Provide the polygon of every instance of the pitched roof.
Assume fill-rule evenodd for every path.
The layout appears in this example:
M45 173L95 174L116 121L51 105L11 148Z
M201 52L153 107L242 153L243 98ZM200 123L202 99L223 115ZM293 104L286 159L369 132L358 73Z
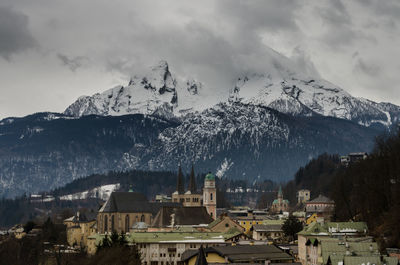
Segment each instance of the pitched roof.
M202 206L198 207L185 207L179 206L171 207L165 206L161 207L154 219L152 226L155 227L167 227L172 225L172 218L174 221L174 226L190 225L209 224L213 221L212 217L208 213L205 207Z
M282 231L282 225L280 224L271 224L267 225L261 224L256 225L258 224L254 225L253 226L254 231L266 231L264 232Z
M202 246L202 244L199 249L195 265L206 265L208 264L207 260L205 256L204 250Z
M230 263L239 262L253 261L278 260L283 260L292 261L294 258L285 252L281 249L274 245L238 245L232 246L216 246L204 249L205 253L216 253L223 257L227 257ZM186 250L182 255L182 261L185 261L198 254L198 250Z
M359 242L327 241L322 240L320 244L321 246L321 252L324 264L325 264L330 256L331 259L341 259L345 256L347 251L353 256L379 256L380 254L378 248L377 242Z
M334 201L325 196L320 194L318 197L310 201L306 202L306 204L315 203L334 203Z
M358 232L363 233L367 231L368 229L368 227L366 223L364 222L327 222L327 224L329 231L333 233L338 232Z
M181 204L166 202L148 202L144 194L140 193L132 192L113 192L110 197L107 201L101 208L98 212L108 212L139 213L150 213L154 215L157 213L162 206L177 206Z

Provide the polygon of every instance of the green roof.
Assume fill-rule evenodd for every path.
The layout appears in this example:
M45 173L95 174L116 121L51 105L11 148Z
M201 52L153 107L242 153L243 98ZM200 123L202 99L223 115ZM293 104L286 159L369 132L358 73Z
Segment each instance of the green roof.
M325 264L330 256L332 261L333 258L341 258L346 255L346 251L348 250L352 256L381 256L378 250L378 246L376 242L347 242L347 248L346 246L346 242L340 241L339 240L335 242L321 240L321 252L324 264ZM369 249L372 245L372 251Z
M317 222L312 222L312 223L306 226L303 230L298 233L298 235L329 235L328 230L325 226Z
M208 173L205 177L206 180L215 180L215 176L211 173Z
M127 241L133 243L152 243L185 242L189 242L193 241L201 243L202 242L213 242L222 243L226 240L235 236L236 236L242 233L236 230L231 230L227 233L213 232L158 232L132 232L128 235L126 235ZM96 245L104 238L104 234L97 234L90 237L96 240Z
M329 222L322 224L321 224L317 222L312 222L312 223L306 226L302 231L297 234L302 235L331 235L331 233L340 233L338 232L347 233L363 233L367 231L368 229L367 224L364 222Z
M215 219L213 222L212 221L209 225L208 223L208 228L211 229L212 228L221 222L223 220L220 218Z
M360 232L362 233L367 231L368 229L368 227L366 223L364 222L328 222L327 225L330 232Z

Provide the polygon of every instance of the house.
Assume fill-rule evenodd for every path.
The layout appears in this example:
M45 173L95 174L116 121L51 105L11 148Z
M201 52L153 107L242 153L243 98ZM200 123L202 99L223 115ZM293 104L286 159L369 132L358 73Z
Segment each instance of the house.
M310 190L304 189L302 189L298 191L297 192L296 196L298 200L298 204L302 204L310 200L311 193Z
M338 240L338 238L346 237L347 239L354 238L360 242L362 241L371 242L372 237L367 237L368 229L366 223L362 222L330 222L326 223L322 222L314 222L305 227L302 231L298 233L298 248L299 258L300 262L304 265L309 264L313 264L318 261L315 259L309 262L310 256L316 257L317 253L313 253L313 251L319 251L319 244L322 240L329 241L333 241Z
M276 198L273 202L270 210L275 213L279 213L286 212L289 210L289 201L283 198L283 193L280 185L278 192L277 200Z
M180 231L158 232L132 232L128 234L126 238L129 244L135 244L138 246L142 259L142 264L183 264L181 261L182 255L185 251L190 249L197 250L202 245L205 247L224 245L231 244L239 239L242 233L237 231L230 233L202 232L194 230L190 231ZM88 253L93 255L96 251L96 246L103 240L104 235L97 234L90 237L88 241Z
M284 237L284 233L282 229L282 226L284 221L282 220L276 220L277 222L276 223L253 225L253 238L256 240L260 240L265 241L269 240L274 241L278 241Z
M351 163L357 162L361 160L366 160L364 159L368 158L368 154L365 152L360 152L356 153L349 153L348 155L342 156L341 156L340 160L342 165L348 166Z
M278 247L274 245L227 245L225 246L220 246L206 247L204 250L205 255L208 263L216 264L245 263L261 263L265 264L270 263L294 263L294 258L290 255ZM186 251L182 255L182 260L184 264L190 265L194 265L197 260L199 249L191 249Z
M91 212L85 213L81 213L78 211L75 215L71 217L64 220L64 225L66 225L66 231L67 241L70 246L80 246L81 248L85 248L87 241L87 237L96 233L96 213Z
M225 214L223 215L222 215L218 218L208 225L207 229L210 231L215 232L228 232L230 229L235 228L239 230L237 231L245 232L245 228L240 225L236 222L230 217Z
M327 197L320 194L318 197L312 200L305 203L306 205L306 217L310 216L315 213L318 217L324 217L325 219L329 219L332 215L334 210L335 204L335 202Z

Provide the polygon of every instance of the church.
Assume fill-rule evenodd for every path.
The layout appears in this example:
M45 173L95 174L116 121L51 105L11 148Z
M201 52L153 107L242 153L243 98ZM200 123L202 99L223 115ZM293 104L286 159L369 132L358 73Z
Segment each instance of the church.
M184 190L184 179L180 165L179 167L177 179L177 189L172 195L172 202L181 203L185 207L204 206L209 214L213 219L217 219L216 206L217 196L216 192L215 177L213 174L209 173L205 176L203 192L202 193L197 190L195 177L193 165L192 167L187 191Z
M277 199L274 200L271 207L271 211L275 213L279 213L286 212L289 210L289 201L283 198L283 194L281 186L279 188Z

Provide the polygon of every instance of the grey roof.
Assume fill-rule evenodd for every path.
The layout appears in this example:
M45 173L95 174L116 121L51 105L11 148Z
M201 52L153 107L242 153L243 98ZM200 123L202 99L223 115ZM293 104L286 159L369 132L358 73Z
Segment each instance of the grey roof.
M306 202L306 204L311 203L334 203L334 201L325 196L320 194L318 197L310 201Z
M267 260L276 261L293 261L294 258L275 245L237 245L233 246L217 246L204 249L205 253L217 253L223 257L227 257L230 263L238 262L257 261L263 261ZM198 254L198 250L186 250L182 255L182 261L185 261Z
M282 225L280 224L273 224L269 225L257 224L259 225L255 224L257 225L253 225L253 229L254 231L265 232L273 232L282 231Z
M181 204L166 202L148 202L144 194L140 193L132 192L113 192L110 197L107 201L99 211L100 212L111 212L134 213L150 213L154 215L159 211L160 207L167 205L170 206L176 206Z
M213 221L212 217L209 215L205 207L202 206L198 207L166 206L162 206L153 220L152 227L167 227L171 225L172 217L174 213L174 226L191 225L208 224Z

